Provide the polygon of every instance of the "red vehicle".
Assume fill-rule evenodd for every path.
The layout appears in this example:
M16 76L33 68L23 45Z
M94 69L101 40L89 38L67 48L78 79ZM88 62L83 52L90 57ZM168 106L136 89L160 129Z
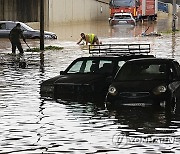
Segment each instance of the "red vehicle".
M123 12L130 13L132 14L134 18L138 20L138 19L142 20L146 19L151 20L156 20L157 14L157 10L158 0L111 0L109 5L110 7L110 18L112 18L115 12L116 13L121 13Z

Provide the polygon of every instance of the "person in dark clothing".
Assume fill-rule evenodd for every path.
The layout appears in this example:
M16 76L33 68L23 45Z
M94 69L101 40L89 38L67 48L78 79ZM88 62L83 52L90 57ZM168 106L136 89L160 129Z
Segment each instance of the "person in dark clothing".
M23 31L20 29L21 27L20 23L17 23L16 25L10 32L9 38L11 42L12 46L12 53L14 54L16 53L16 49L17 47L21 55L24 53L21 43L20 39L22 38L24 42L26 42L25 39L24 34L23 36Z

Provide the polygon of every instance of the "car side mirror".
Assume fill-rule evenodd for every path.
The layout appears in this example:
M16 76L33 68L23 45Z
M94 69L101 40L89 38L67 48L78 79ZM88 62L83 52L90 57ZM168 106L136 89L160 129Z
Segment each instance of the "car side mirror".
M66 73L64 71L60 71L60 75L64 75Z

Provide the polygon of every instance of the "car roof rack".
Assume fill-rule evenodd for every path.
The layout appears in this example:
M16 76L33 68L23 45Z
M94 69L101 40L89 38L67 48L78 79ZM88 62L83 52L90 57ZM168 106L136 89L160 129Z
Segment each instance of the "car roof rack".
M125 55L129 55L142 54L146 54L150 53L150 44L105 44L101 45L89 45L89 54L94 55L118 55L116 56Z

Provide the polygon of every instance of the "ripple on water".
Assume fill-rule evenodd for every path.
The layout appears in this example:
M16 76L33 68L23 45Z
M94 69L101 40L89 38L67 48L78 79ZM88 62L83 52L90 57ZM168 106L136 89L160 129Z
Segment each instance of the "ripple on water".
M112 110L106 110L104 106L100 106L94 103L89 102L85 103L75 102L62 102L58 103L52 100L44 100L40 98L39 92L40 84L42 81L59 74L59 70L64 70L72 61L78 57L88 55L88 50L83 50L73 42L55 42L53 43L64 47L63 51L50 51L44 52L44 69L40 68L40 65L31 66L26 69L22 69L10 66L0 66L0 125L1 127L0 132L1 146L0 153L86 153L110 153L108 154L121 153L178 153L180 149L179 143L180 125L179 118L175 115L167 116L163 110L157 111L144 109L129 109L110 111ZM179 34L175 38L170 35L159 37L126 37L102 38L103 42L112 43L151 43L151 53L159 57L174 57L180 61L178 52L179 46ZM51 44L52 42L47 42Z

